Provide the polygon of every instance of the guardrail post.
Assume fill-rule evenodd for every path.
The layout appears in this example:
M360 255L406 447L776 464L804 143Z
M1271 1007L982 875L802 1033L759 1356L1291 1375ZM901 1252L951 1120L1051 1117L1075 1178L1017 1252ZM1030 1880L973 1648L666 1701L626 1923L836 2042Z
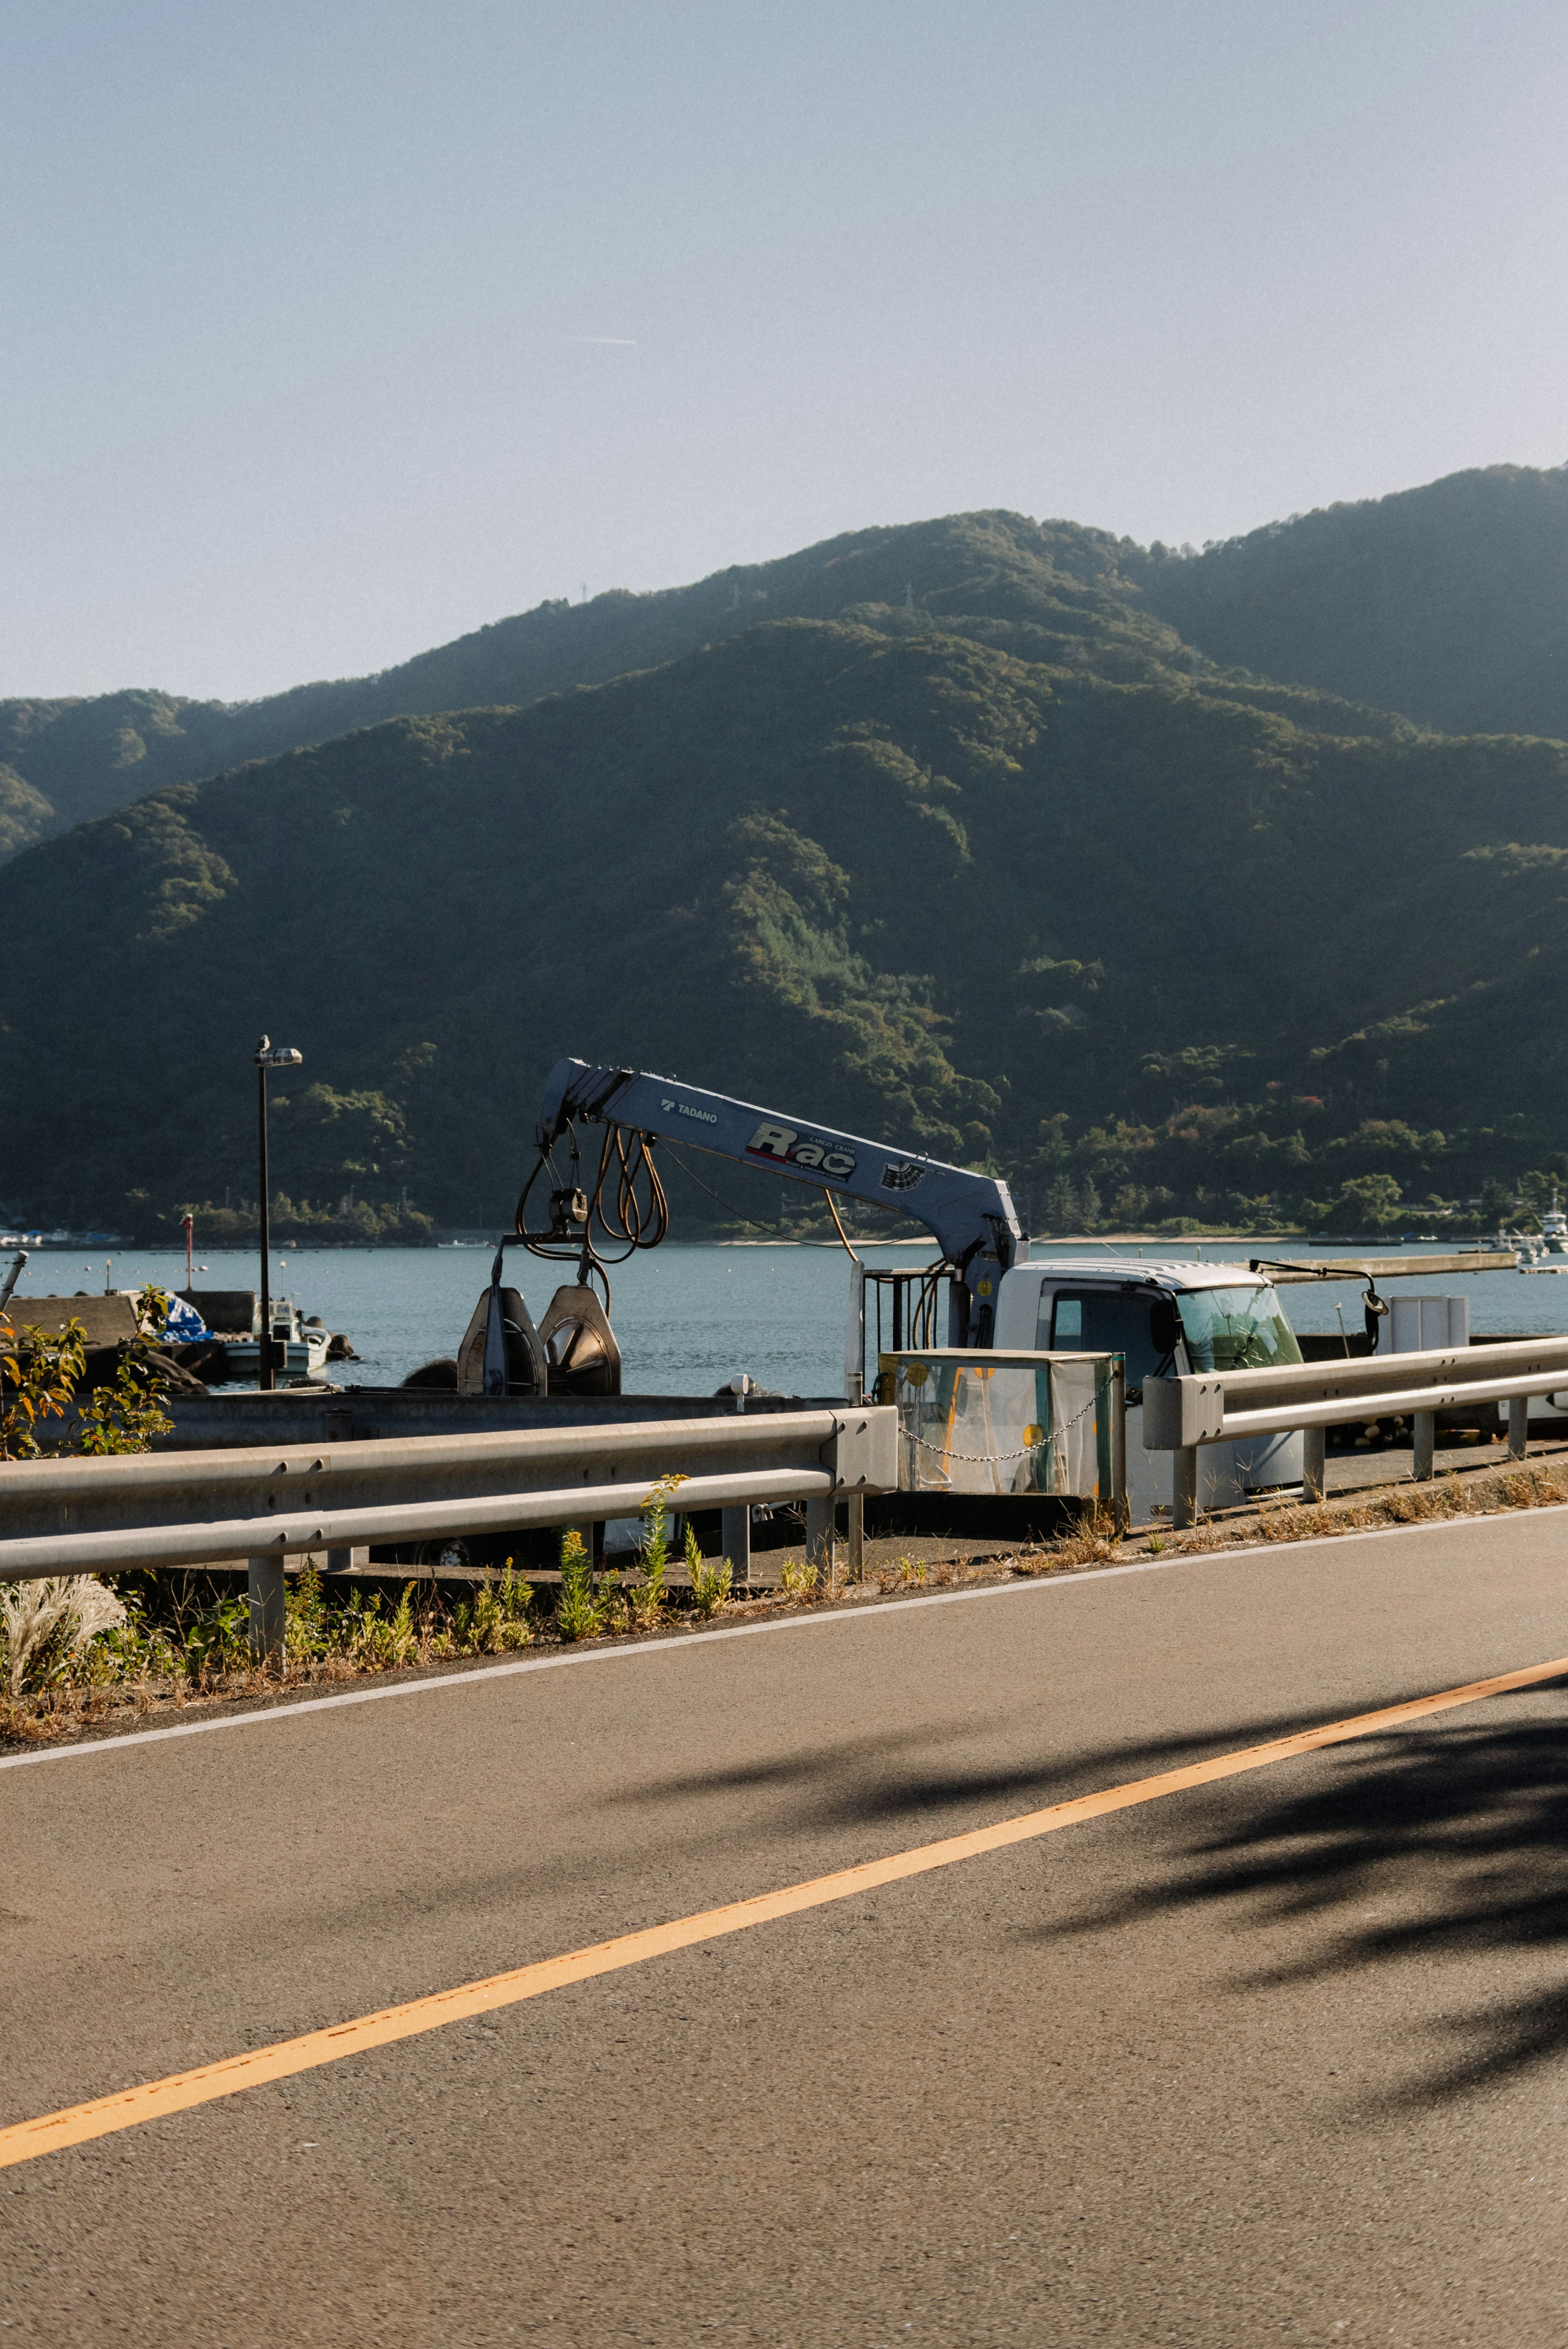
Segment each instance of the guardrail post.
M857 1263L851 1273L851 1305L846 1367L846 1397L851 1407L865 1408L865 1268ZM851 1493L847 1502L847 1575L850 1581L860 1582L864 1574L865 1501L862 1493Z
M721 1553L730 1560L734 1582L751 1583L751 1513L750 1505L725 1506L722 1511Z
M808 1498L805 1506L805 1545L807 1564L816 1566L825 1581L832 1578L834 1565L836 1505L832 1497L826 1499Z
M248 1558L249 1642L253 1660L265 1665L283 1666L286 1614L285 1602L285 1568L283 1556L275 1553Z
M1199 1454L1197 1445L1179 1447L1172 1452L1173 1475L1173 1525L1178 1528L1190 1528L1196 1525Z
M1435 1412L1428 1410L1417 1410L1413 1414L1413 1453L1412 1474L1413 1481L1430 1481L1434 1475Z
M1127 1486L1127 1426L1126 1410L1127 1386L1125 1356L1113 1356L1110 1377L1112 1511L1114 1526L1118 1537L1125 1536L1130 1524L1130 1507Z
M1522 1459L1526 1456L1528 1438L1529 1396L1509 1398L1508 1402L1508 1454L1511 1458Z
M1303 1431L1303 1501L1320 1504L1325 1496L1326 1475L1326 1430L1322 1427L1310 1427Z

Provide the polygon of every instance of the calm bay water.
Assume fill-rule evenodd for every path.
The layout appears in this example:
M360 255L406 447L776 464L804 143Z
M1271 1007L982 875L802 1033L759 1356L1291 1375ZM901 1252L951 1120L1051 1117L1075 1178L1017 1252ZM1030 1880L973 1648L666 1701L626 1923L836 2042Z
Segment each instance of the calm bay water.
M740 1371L782 1392L826 1395L842 1391L848 1262L837 1248L666 1242L612 1272L612 1321L623 1350L628 1393L707 1393ZM274 1259L274 1288L350 1339L361 1361L330 1369L337 1383L391 1384L432 1357L453 1354L491 1270L488 1248L301 1250ZM1568 1329L1568 1279L1501 1272L1397 1283L1397 1289L1467 1295L1474 1330L1537 1333ZM1284 1289L1288 1315L1298 1330L1328 1330L1362 1328L1359 1281ZM17 1296L104 1289L105 1261L40 1251L29 1261ZM113 1257L109 1285L129 1288L151 1278L171 1287L184 1282L183 1251L141 1250ZM1245 1260L1249 1254L1356 1257L1368 1251L1275 1240L1203 1244L1203 1260ZM198 1257L197 1287L254 1288L258 1277L254 1254L218 1250ZM537 1319L567 1268L514 1256L508 1268ZM1031 1256L1138 1260L1137 1247L1034 1244ZM868 1264L911 1266L927 1260L922 1246L867 1247ZM1146 1246L1145 1256L1196 1252L1179 1244Z

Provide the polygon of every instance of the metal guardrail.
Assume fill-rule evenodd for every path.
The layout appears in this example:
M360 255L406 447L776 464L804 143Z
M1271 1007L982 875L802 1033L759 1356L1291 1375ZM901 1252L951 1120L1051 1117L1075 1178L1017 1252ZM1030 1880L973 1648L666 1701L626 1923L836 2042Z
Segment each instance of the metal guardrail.
M846 1405L840 1408L375 1442L0 1463L0 1581L91 1571L247 1561L254 1647L270 1656L282 1646L284 1560L321 1548L344 1557L358 1546L558 1525L587 1525L639 1514L656 1478L678 1473L682 1510L805 1500L808 1544L830 1537L834 1499L897 1486L896 1412L886 1407Z
M1540 1338L1463 1349L1432 1350L1315 1364L1295 1364L1145 1380L1143 1436L1146 1449L1174 1452L1174 1522L1189 1526L1196 1517L1197 1450L1204 1444L1300 1430L1304 1437L1303 1491L1309 1501L1324 1496L1324 1433L1331 1424L1407 1414L1414 1419L1414 1475L1423 1481L1432 1476L1436 1412L1482 1400L1509 1403L1509 1454L1522 1457L1527 1441L1529 1397L1568 1387L1568 1338Z

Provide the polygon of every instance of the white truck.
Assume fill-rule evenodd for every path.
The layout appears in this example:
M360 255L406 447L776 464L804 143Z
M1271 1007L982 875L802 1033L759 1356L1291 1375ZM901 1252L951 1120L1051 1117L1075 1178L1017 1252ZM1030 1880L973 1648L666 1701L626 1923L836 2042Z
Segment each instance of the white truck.
M609 1129L598 1184L591 1197L555 1169L551 1232L515 1236L545 1256L568 1253L580 1231L587 1264L595 1214L607 1221L603 1195L616 1134L623 1169L627 1138L672 1140L841 1196L857 1197L926 1225L941 1247L940 1264L916 1274L873 1273L869 1279L892 1285L893 1341L985 1350L1121 1351L1127 1361L1128 1498L1137 1519L1171 1504L1172 1454L1146 1452L1142 1443L1141 1382L1151 1374L1301 1361L1301 1351L1270 1279L1241 1266L1106 1258L1033 1260L1004 1182L647 1072L562 1060L550 1073L538 1134L541 1173L562 1138L570 1138L575 1167L578 1123L599 1123ZM1223 1508L1252 1492L1300 1484L1303 1465L1299 1435L1204 1448L1199 1506ZM945 1315L935 1305L939 1285L947 1286ZM504 1362L498 1343L492 1349L499 1376Z

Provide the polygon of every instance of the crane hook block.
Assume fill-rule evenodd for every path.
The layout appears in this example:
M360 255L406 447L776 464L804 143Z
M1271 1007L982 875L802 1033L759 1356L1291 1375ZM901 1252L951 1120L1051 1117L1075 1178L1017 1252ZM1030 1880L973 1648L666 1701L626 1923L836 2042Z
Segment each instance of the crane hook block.
M553 1234L563 1237L569 1237L574 1226L580 1228L588 1221L588 1204L586 1195L580 1188L563 1186L552 1191L550 1201L550 1221Z

